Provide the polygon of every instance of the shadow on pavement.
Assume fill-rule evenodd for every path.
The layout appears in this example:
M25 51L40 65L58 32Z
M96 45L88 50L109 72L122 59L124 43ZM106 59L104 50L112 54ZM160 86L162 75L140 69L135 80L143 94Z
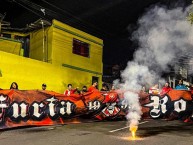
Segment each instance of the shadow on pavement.
M160 125L156 126L140 127L140 132L139 136L142 137L156 136L156 135L164 133L170 133L181 136L188 136L186 135L192 136L193 134L193 124L185 124L187 123L181 124L175 124L174 122L174 125L164 125L166 126Z

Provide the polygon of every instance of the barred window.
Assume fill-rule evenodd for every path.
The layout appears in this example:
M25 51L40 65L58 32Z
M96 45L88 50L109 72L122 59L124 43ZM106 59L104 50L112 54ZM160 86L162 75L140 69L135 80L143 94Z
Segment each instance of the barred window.
M73 53L79 55L86 57L89 57L89 44L85 42L81 41L77 39L73 39Z

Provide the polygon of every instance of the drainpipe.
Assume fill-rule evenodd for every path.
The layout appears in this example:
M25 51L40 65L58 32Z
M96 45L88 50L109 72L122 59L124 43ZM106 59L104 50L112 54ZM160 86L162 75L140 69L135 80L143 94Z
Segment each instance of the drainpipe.
M42 20L41 21L43 34L43 44L42 42L43 48L43 61L45 62L46 61L45 56L45 35L44 24Z

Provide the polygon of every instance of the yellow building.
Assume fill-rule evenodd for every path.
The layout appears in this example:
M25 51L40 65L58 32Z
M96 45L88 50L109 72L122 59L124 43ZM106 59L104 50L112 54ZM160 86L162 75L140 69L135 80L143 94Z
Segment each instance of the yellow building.
M99 84L99 89L102 84L102 74L103 70L102 57L103 42L102 40L84 32L69 26L56 20L53 20L51 25L47 27L42 23L45 21L41 21L43 27L28 33L24 33L2 32L6 35L10 35L10 38L0 37L0 88L8 89L13 81L17 82L20 90L41 89L41 84L46 82L47 86L47 90L52 90L61 93L67 88L67 84L71 83L75 87L82 87L83 85L90 86L93 80L98 80ZM20 56L22 55L26 57Z

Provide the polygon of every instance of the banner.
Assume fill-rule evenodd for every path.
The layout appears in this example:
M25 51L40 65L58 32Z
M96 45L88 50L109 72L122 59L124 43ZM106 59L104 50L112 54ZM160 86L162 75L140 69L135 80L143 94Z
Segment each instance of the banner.
M10 128L14 127L25 126L37 126L48 125L61 124L76 123L99 120L110 120L125 119L125 115L127 114L129 106L124 102L123 92L118 91L108 92L101 92L97 91L93 92L89 92L81 95L76 94L68 96L51 91L29 90L25 91L13 90L0 90L0 129ZM139 100L142 106L143 118L151 118L155 119L159 118L178 119L191 121L193 110L192 93L188 91L173 90L162 96L156 95L151 94L139 93Z
M190 121L188 122L192 121L193 109L192 95L191 91L183 90L172 90L167 93L168 94L161 95L163 96L151 94L147 97L141 97L140 102L142 107L143 117L146 118L151 118L155 119L160 118L164 118L168 120L172 120L177 119L187 122Z

